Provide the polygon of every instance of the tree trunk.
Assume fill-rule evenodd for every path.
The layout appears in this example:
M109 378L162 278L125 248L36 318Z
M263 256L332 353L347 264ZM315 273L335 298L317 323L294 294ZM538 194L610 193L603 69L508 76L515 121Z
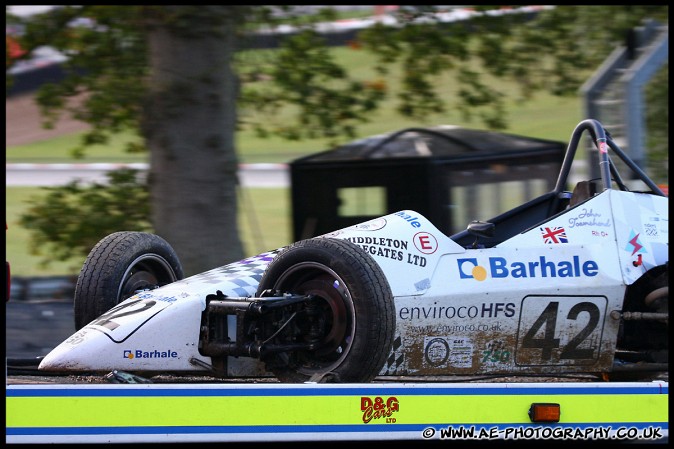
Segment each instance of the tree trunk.
M237 224L237 174L238 162L235 147L237 80L232 65L236 44L237 7L201 5L197 7L183 6L161 6L160 16L152 17L149 29L149 96L143 112L143 130L150 153L149 181L152 223L157 234L166 239L178 253L187 276L211 269L244 257Z

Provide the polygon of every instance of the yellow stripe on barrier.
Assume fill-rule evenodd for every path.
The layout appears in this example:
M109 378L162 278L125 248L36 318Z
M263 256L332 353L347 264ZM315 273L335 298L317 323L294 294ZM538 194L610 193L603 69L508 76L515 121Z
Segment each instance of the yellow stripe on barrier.
M502 429L514 426L533 426L527 414L532 403L560 403L561 409L560 422L552 425L579 428L610 426L656 427L668 432L668 383L619 384L559 384L543 386L534 384L488 384L441 385L437 384L284 385L237 388L231 385L197 386L191 384L170 387L158 384L135 386L126 385L79 388L73 385L34 388L8 386L6 400L7 442L105 441L222 441L272 438L280 432L290 439L310 440L325 439L346 439L367 435L371 438L392 439L398 433L405 432L405 438L421 438L421 431L430 426L479 426Z

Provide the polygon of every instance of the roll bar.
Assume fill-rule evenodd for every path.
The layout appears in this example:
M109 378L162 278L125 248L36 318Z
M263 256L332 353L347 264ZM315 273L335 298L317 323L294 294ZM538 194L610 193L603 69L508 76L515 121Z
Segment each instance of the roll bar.
M599 166L603 190L607 190L611 188L611 174L620 183L620 176L608 153L608 147L637 175L638 179L642 181L656 194L662 196L666 196L663 192L648 176L645 172L624 153L612 139L601 123L594 119L587 119L580 122L575 128L571 136L554 191L560 194L565 188L570 172L572 163L574 159L580 139L584 131L589 131L594 142L600 153Z

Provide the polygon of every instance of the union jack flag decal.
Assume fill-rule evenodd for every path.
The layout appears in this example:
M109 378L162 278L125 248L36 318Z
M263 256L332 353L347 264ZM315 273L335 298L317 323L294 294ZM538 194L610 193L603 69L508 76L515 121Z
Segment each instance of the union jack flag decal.
M543 227L540 228L545 245L546 244L568 243L568 240L565 229L562 227Z

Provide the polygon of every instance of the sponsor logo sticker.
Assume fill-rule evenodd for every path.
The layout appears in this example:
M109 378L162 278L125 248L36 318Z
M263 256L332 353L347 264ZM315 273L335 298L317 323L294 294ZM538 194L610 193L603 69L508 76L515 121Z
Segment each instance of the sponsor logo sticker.
M573 256L572 260L550 261L544 256L540 256L537 261L511 261L503 257L489 257L487 262L484 266L478 263L477 258L459 258L457 261L460 279L473 279L479 281L484 281L489 277L493 279L502 278L524 278L555 277L564 278L593 277L597 275L599 271L597 262L593 260L581 261L579 256Z
M420 232L415 234L413 238L413 242L415 246L421 253L428 254L432 254L436 251L438 247L438 243L436 238L431 234L427 232Z
M631 251L631 255L634 255L638 253L648 253L644 247L639 238L641 234L634 233L636 232L632 230L627 244L625 248L626 251Z
M124 350L123 354L123 358L131 360L132 359L156 359L177 358L178 356L177 352L172 350L161 351L157 350L150 351L134 350Z

